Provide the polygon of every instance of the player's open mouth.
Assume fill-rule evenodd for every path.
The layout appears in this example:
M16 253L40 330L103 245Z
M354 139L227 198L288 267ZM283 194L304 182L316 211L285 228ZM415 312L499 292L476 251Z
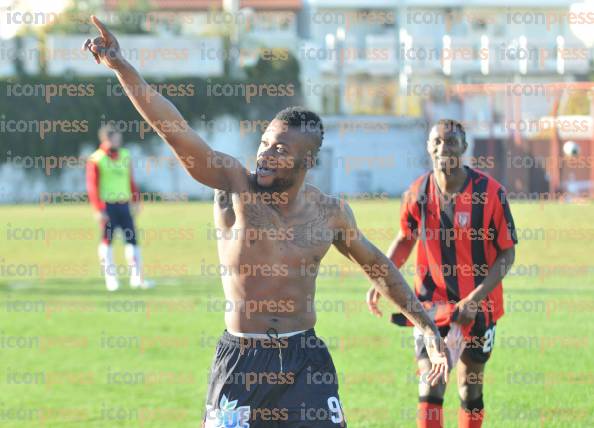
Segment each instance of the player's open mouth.
M259 176L268 176L273 175L276 171L276 169L264 167L265 166L258 166L256 171Z

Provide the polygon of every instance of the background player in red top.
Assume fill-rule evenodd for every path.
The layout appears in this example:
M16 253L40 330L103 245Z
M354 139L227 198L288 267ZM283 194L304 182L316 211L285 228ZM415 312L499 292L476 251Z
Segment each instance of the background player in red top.
M462 156L467 148L463 125L453 120L440 120L431 130L426 146L433 163L433 171L417 179L403 198L399 233L388 251L388 256L399 269L408 258L418 240L415 276L415 294L432 315L443 336L460 328L466 338L457 368L458 391L460 398L459 427L480 427L484 416L482 383L484 368L493 348L496 322L503 314L502 280L512 265L515 257L514 246L517 242L514 224L504 189L496 180L476 170L463 165ZM426 374L430 365L420 332L415 331L415 349L420 377L419 388L419 407L417 417L418 427L443 427L442 403L446 387L445 382L432 386L426 382ZM378 301L381 295L372 287L366 296L370 311L379 316ZM393 317L393 322L403 325L407 324L398 314Z
M94 209L102 231L102 239L98 249L102 272L105 278L106 286L109 291L116 291L119 287L116 266L113 259L112 244L113 236L116 229L121 229L125 243L125 256L129 266L130 286L134 288L140 287L145 288L148 283L143 278L140 254L132 213L138 212L139 204L139 193L133 178L131 160L129 151L121 147L122 143L122 135L112 126L108 124L101 127L98 133L100 144L99 148L89 157L87 164L87 189L90 201ZM132 210L129 202L133 202Z

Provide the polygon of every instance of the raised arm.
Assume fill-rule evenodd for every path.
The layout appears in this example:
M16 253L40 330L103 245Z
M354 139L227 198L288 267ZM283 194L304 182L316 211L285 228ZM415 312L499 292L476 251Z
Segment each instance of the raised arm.
M346 257L360 265L373 284L376 290L393 303L398 306L402 313L416 326L423 332L430 359L433 365L429 379L430 383L437 383L441 376L445 376L447 382L448 363L443 342L438 329L424 309L399 271L390 260L361 233L357 226L353 213L349 206L345 204L344 208L341 212L341 216L333 244Z
M248 171L242 166L238 160L228 155L212 150L188 124L174 105L151 87L122 55L117 39L104 25L100 20L92 15L91 20L101 34L93 40L87 39L83 47L92 53L97 63L102 63L113 70L136 109L161 138L169 144L188 173L198 181L210 187L230 191L236 190L243 183L247 182Z

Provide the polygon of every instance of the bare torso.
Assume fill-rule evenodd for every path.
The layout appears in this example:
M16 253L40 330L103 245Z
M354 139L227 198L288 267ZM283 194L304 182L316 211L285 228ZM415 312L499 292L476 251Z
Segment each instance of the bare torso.
M219 190L215 192L214 216L219 238L217 242L221 275L226 302L225 319L227 330L245 333L265 333L272 328L279 333L290 332L312 328L316 320L314 306L315 282L320 262L333 242L340 208L337 199L323 194L313 186L304 185L298 203L287 212L281 213L273 201L282 201L283 193L259 193L250 184L245 192L229 193Z

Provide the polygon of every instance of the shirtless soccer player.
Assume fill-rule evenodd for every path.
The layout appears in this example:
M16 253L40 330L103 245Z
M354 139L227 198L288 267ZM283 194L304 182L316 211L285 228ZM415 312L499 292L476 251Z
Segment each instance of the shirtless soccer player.
M190 175L198 181L215 189L215 226L222 231L218 246L219 259L229 273L222 277L225 298L238 309L225 313L226 330L219 341L211 371L203 427L346 427L338 395L337 382L316 382L311 380L336 378L335 368L325 345L314 334L316 316L311 305L314 296L316 274L303 274L303 266L308 272L316 272L323 257L332 244L347 257L361 265L381 294L398 306L425 335L428 356L431 362L430 381L436 384L448 374L448 361L438 329L417 301L415 296L391 261L358 231L353 214L348 206L304 183L307 170L315 161L315 156L322 142L323 130L320 119L316 114L301 108L291 108L281 111L264 131L257 153L257 169L255 173L248 171L233 157L212 150L188 125L173 104L152 89L122 56L116 39L97 18L91 17L101 36L84 43L97 60L113 70L139 113L170 146Z

